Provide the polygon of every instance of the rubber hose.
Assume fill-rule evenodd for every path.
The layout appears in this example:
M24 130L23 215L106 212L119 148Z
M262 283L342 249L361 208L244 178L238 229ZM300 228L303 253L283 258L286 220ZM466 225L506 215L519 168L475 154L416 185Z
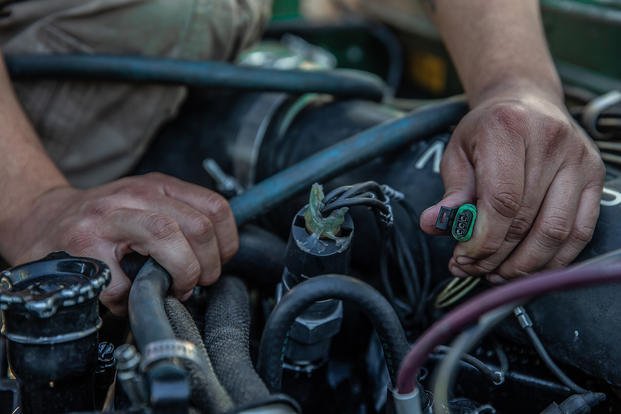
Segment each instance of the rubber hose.
M239 248L237 254L227 263L223 266L223 274L234 274L244 278L249 283L256 285L267 285L272 286L280 281L284 267L284 256L286 247L286 243L274 234L256 226L248 225L239 230Z
M416 376L430 353L437 345L445 342L462 329L475 321L483 314L505 304L523 301L546 293L606 283L621 283L621 263L612 263L598 262L594 259L593 261L572 266L573 267L541 272L489 290L474 297L454 309L436 322L420 336L402 363L400 369L397 387L400 394L408 394L414 391L416 384Z
M211 359L215 371L222 384L232 398L236 406L244 405L270 398L270 392L254 369L249 348L250 311L248 294L245 285L240 279L231 276L222 278L209 289L206 301L204 342L207 352Z
M358 306L370 320L378 335L382 346L392 384L395 385L397 370L401 361L408 351L409 346L404 331L394 310L385 298L371 286L357 279L348 276L332 274L314 277L299 284L283 296L272 312L266 324L261 340L258 362L258 370L268 386L272 391L279 391L281 387L283 355L283 351L288 332L296 318L304 312L309 306L317 301L332 299L338 299L352 302Z
M144 352L146 346L152 342L176 339L164 309L164 299L170 286L170 276L155 260L149 259L141 268L131 286L128 304L129 318L132 332L140 352Z
M175 335L178 339L191 342L195 345L203 361L203 365L199 366L189 361L183 364L189 372L192 389L191 399L194 406L203 412L217 414L228 412L234 408L232 399L218 379L216 375L196 325L187 309L176 298L168 297L164 302L165 310Z
M309 93L320 93L346 97L381 101L388 89L380 79L368 73L351 70L327 70L323 71L283 70L244 66L214 61L192 61L145 57L102 55L6 55L5 60L7 68L12 78L17 79L63 78L72 80L81 79L182 85L214 89L224 89L271 92L282 92L298 94Z

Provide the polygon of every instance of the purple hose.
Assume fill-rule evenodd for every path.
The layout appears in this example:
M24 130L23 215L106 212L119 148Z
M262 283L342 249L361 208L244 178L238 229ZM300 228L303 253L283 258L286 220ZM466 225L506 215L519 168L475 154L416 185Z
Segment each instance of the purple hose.
M414 391L416 385L415 380L419 370L435 347L445 342L469 325L476 322L481 315L503 305L526 300L533 297L554 291L564 290L605 283L616 282L621 282L621 262L614 263L608 262L589 265L580 264L574 267L544 272L494 288L473 298L456 308L431 326L415 343L401 363L397 379L397 391L401 394L408 394Z

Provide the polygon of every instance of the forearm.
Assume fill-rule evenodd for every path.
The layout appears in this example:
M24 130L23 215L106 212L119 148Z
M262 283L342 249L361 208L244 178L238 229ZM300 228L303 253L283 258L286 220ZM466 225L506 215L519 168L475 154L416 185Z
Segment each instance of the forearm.
M7 230L15 220L33 201L41 193L55 187L68 184L63 176L46 154L34 131L22 110L13 92L2 58L0 53L0 190L1 194L0 201L0 255L6 242Z
M479 103L495 93L498 88L506 89L508 84L518 88L536 88L556 99L562 99L562 91L560 82L547 47L540 19L538 0L469 0L465 1L439 0L428 0L430 13L440 32L456 66L471 105L475 106Z

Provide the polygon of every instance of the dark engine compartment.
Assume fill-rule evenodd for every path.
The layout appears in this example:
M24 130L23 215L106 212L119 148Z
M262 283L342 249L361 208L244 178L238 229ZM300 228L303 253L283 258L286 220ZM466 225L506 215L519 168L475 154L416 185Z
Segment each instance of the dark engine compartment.
M2 273L4 328L0 390L0 412L162 412L332 413L437 412L429 406L420 411L406 409L391 397L391 356L373 331L391 330L391 323L365 317L365 304L390 296L381 277L384 231L369 208L350 208L334 250L313 251L315 244L306 251L297 240L310 237L302 215L310 197L307 185L240 228L241 249L215 286L198 289L186 304L165 297L167 286L163 270L145 258L126 261L126 271L137 275L130 295L130 320L114 317L100 309L101 325L96 313L96 298L106 276L105 265L57 254L40 263ZM134 173L162 172L217 190L233 198L266 179L347 138L408 115L392 106L364 100L338 99L319 94L217 92L193 89L177 120L165 126ZM554 411L553 402L560 403L576 393L549 371L515 318L508 318L470 352L474 360L462 359L449 404L454 413L621 412L621 401L615 392L621 384L621 355L616 351L621 339L617 324L621 317L620 286L607 285L549 294L524 305L545 348L572 380L589 390L605 393L607 398L591 411ZM404 237L399 251L410 251L414 273L430 279L421 285L418 297L423 301L415 318L391 309L407 342L415 343L422 333L451 309L434 307L434 298L450 279L446 266L455 242L447 237L425 237L418 228L416 215L443 196L439 165L453 122L443 128L390 151L378 152L373 160L321 181L326 193L338 187L373 181L403 193L405 203L393 205L394 228ZM577 261L618 263L621 252L621 177L613 166L609 168L596 235ZM297 315L292 327L275 326L287 335L282 343L272 339L273 313L311 281L317 285L307 293L321 295L323 273L344 273L357 279L333 279L343 284L342 300L326 298L309 301L311 307ZM436 348L417 379L425 390L432 389L432 373L450 350ZM275 357L282 362L282 388L264 365ZM390 278L398 302L409 283ZM399 256L393 253L387 265L388 274L399 273ZM76 300L55 302L60 293ZM490 287L481 283L470 296ZM308 170L305 174L321 176L321 171ZM19 340L20 336L45 340ZM17 356L32 355L26 362ZM25 344L32 354L18 348Z

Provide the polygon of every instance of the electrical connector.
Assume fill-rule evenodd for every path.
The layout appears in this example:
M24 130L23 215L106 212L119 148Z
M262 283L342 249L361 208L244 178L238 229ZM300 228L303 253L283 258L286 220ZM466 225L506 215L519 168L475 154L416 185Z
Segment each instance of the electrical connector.
M451 208L442 206L436 220L435 227L436 229L447 233L450 229L451 236L456 240L462 242L469 241L472 235L477 216L477 210L475 205L467 203L455 208Z

